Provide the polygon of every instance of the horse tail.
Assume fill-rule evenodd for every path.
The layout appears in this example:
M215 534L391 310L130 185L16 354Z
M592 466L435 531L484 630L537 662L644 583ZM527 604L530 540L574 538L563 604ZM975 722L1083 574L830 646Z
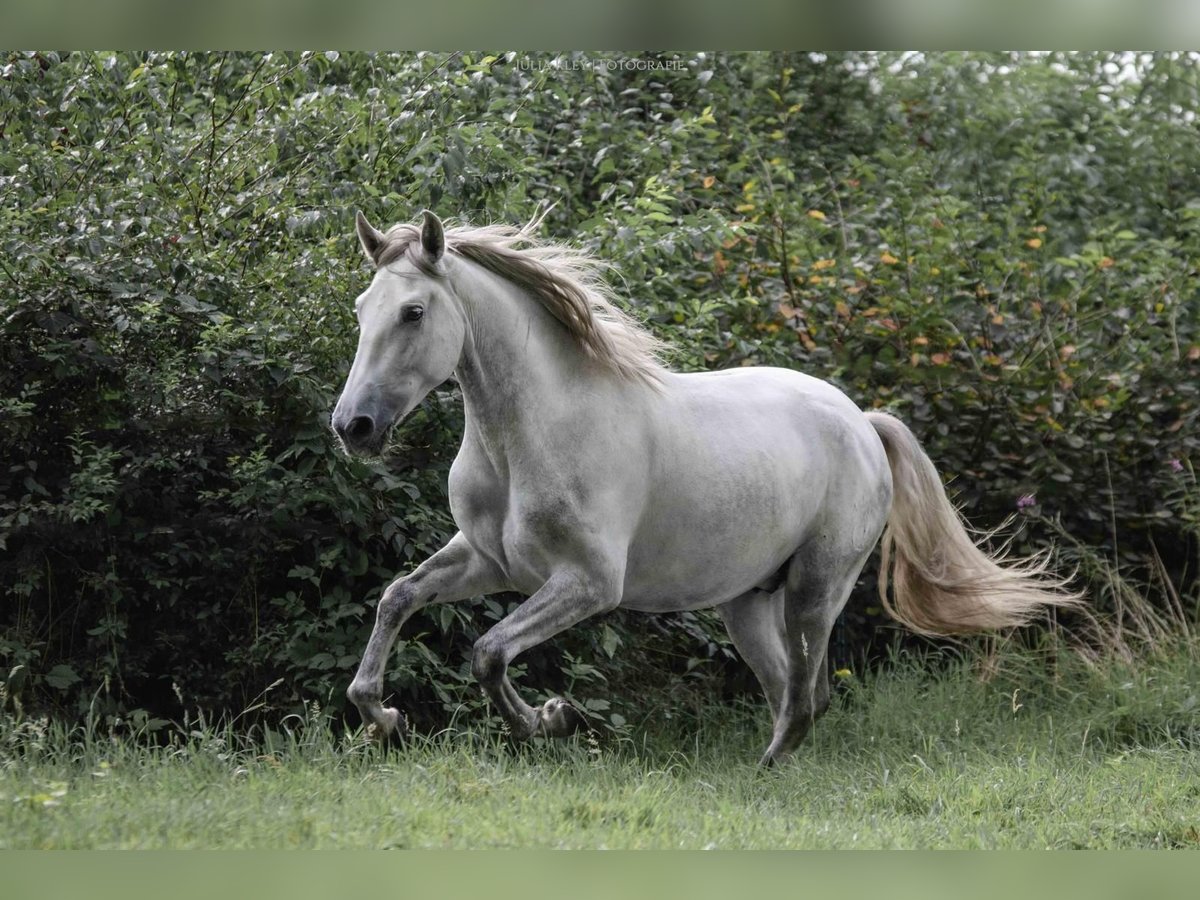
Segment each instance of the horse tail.
M893 478L893 504L882 540L879 591L884 608L892 617L921 634L944 635L1009 627L1027 623L1043 609L1079 605L1083 595L1067 590L1067 581L1048 572L1049 553L1026 559L1009 559L1003 549L991 556L974 543L955 507L950 502L935 467L907 425L886 413L870 412L866 416L883 442ZM893 589L889 600L889 573Z

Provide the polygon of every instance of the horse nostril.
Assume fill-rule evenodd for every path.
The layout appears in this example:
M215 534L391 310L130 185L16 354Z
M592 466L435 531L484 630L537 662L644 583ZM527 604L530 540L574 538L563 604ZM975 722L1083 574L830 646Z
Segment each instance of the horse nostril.
M370 437L374 430L374 422L372 418L368 416L357 416L352 419L345 428L345 436L354 441L362 441Z

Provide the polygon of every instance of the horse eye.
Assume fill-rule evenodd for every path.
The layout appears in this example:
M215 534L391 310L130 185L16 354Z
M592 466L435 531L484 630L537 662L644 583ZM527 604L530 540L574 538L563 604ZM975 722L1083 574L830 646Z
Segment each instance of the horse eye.
M421 319L424 313L424 309L419 306L410 306L404 308L401 315L401 320L406 323L415 322Z

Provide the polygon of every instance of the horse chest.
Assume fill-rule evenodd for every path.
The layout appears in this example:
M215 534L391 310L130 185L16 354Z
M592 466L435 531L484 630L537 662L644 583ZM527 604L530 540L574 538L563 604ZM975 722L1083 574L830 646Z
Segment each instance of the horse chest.
M492 467L483 467L460 454L451 468L448 483L448 497L452 516L460 529L476 548L486 552L498 547L509 505L507 484Z
M451 511L457 526L476 549L491 560L508 578L513 589L526 593L534 592L548 577L558 548L568 539L571 518L569 505L554 492L542 490L535 484L514 485L510 478L493 467L459 456L451 470L448 488Z

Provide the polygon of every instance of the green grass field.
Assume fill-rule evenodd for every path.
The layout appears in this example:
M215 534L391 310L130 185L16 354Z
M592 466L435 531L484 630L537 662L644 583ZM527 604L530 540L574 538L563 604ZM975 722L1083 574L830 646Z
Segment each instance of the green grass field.
M630 737L511 748L501 736L440 735L389 753L333 734L318 715L295 725L286 740L269 745L229 728L190 727L165 747L29 722L4 721L0 744L0 844L4 848L196 848L387 847L752 848L933 847L973 848L1200 847L1200 662L1194 652L1182 650L1132 671L1113 665L1092 670L1074 661L1052 673L1047 663L1022 655L1006 656L998 676L982 681L977 662L902 659L867 679L846 678L829 714L791 764L765 772L754 765L767 738L765 707L712 708L678 735L635 731Z

